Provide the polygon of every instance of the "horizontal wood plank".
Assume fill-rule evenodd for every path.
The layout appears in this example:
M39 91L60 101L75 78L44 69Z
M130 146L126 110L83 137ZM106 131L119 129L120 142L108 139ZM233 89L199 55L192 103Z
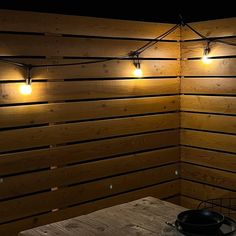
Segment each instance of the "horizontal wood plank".
M217 187L220 187L228 189L234 191L236 188L236 183L235 181L236 173L227 172L227 171L218 170L210 168L199 166L188 163L181 163L181 177L188 180L197 181L206 184L213 185Z
M112 60L112 61L83 65L62 66L58 66L38 68L34 68L32 71L32 79L42 79L51 80L62 79L95 78L126 77L131 78L135 76L133 72L135 68L132 60ZM145 77L168 76L179 76L179 61L175 60L140 60L144 78ZM12 81L17 80L23 80L26 76L26 71L22 68L17 67L13 65L0 62L0 80L8 80ZM70 59L70 60L63 59L65 60L54 60L53 64L70 63L78 63L92 61L96 61L92 59L88 60L77 59L75 60ZM42 60L47 64L47 60ZM35 66L37 64L31 63Z
M180 205L180 196L178 195L170 197L169 197L164 200L171 203L172 203L176 205Z
M184 128L188 129L204 130L209 131L222 132L227 133L236 134L236 116L212 115L214 114L201 114L185 112L181 112L180 117L181 115L181 127Z
M55 221L59 221L74 217L80 215L86 214L91 212L97 210L119 204L127 202L148 196L151 196L159 198L164 198L175 195L179 192L179 180L176 180L156 185L129 192L106 198L75 206L62 209L61 210L38 215L24 219L0 225L0 233L4 235L7 232L9 236L15 236L19 232L23 230L54 222Z
M236 153L236 148L235 144L236 142L236 136L234 135L223 134L200 131L186 130L182 130L181 133L181 144L184 145L199 147L217 150L229 152Z
M205 150L197 148L185 147L181 146L181 161L191 163L208 167L217 168L224 170L235 172L236 172L236 154L231 154L213 151Z
M108 100L98 101L57 103L34 105L11 106L7 107L0 107L0 127L14 127L18 126L29 125L68 121L80 121L90 119L106 118L120 116L125 116L151 113L164 112L177 111L179 108L179 100L178 96L162 96L160 97L137 98Z
M129 136L96 141L84 143L51 148L31 151L26 151L18 153L0 155L0 171L1 175L6 175L45 168L49 168L51 166L60 166L92 160L114 156L128 154L135 152L135 153L152 149L161 148L171 146L177 146L179 143L179 131L163 131L153 133Z
M236 82L235 78L184 78L186 79L181 79L181 92L185 94L212 94L217 95L219 94L232 95L236 94Z
M181 43L181 54L182 58L193 58L202 57L204 54L204 50L206 46L206 42L204 39L203 41L185 42ZM235 56L236 54L236 47L232 45L223 44L218 42L214 42L214 41L209 44L210 50L209 57L218 57L231 56ZM236 43L236 38L232 38L228 39L222 39L222 41L229 43Z
M180 204L181 206L186 208L189 209L198 209L198 207L201 202L200 200L196 200L196 199L184 196L181 195L180 198Z
M210 199L236 197L236 192L220 188L207 185L186 180L181 180L181 194L188 197L197 199L202 201Z
M128 80L107 80L85 81L54 82L33 82L32 87L32 94L27 96L20 94L20 86L24 83L6 83L0 84L0 103L3 104L17 103L32 102L55 101L73 100L92 99L115 98L127 97L144 96L160 95L169 94L178 94L179 90L179 79L172 78L174 79L145 79L141 80L137 79Z
M68 34L77 35L96 36L117 37L140 38L149 38L147 39L155 38L159 35L161 35L174 26L174 24L153 23L122 20L118 20L101 18L78 16L72 16L59 14L41 13L23 11L5 10L0 10L0 31L4 31L41 33ZM165 39L179 39L179 31L178 29Z
M141 47L150 41L143 41L107 39L82 38L64 37L51 36L33 35L28 35L2 34L0 37L0 56L36 56L59 57L115 57L128 56L129 53L136 50ZM157 42L159 43L147 50L141 54L141 57L156 58L179 58L179 43L175 42Z
M229 211L228 207L230 199L224 199L220 200L220 199L213 200L213 203L210 201L207 203L201 201L194 198L189 197L185 196L181 196L180 198L181 204L182 207L193 209L202 209L207 208L214 211L222 213L223 215L231 218L235 220L236 218L236 211L231 210ZM230 204L234 204L234 199L233 201L232 199ZM218 206L213 205L214 204L218 204ZM225 206L226 207L222 207L221 204Z
M236 97L232 97L212 96L192 95L181 95L180 97L181 101L180 103L181 107L181 111L186 111L203 112L209 113L230 114L236 114Z
M70 142L86 141L90 140L116 136L147 132L169 129L175 129L179 127L179 118L177 113L173 113L169 114L164 114L145 116L141 117L121 118L117 119L93 121L77 123L56 125L47 126L30 128L5 131L1 132L0 140L1 152L36 147L58 144L62 144Z
M147 168L173 163L179 161L179 156L178 147L170 148L153 151L145 152L103 160L98 161L59 168L30 173L26 174L3 178L3 182L1 184L1 194L0 199L18 196L33 192L44 190L55 187L59 187L84 182L128 172L135 171Z
M210 60L210 64L205 64L200 60L186 60L182 61L182 75L185 76L236 76L236 67L235 69L236 58L227 58L223 59L212 59Z
M235 36L236 34L235 23L236 25L236 18L235 17L231 18L213 20L198 22L190 23L190 27L191 26L203 35L207 37L218 37ZM184 27L183 27L181 32L181 36L183 40L195 39L199 39L199 36L197 35L186 26Z
M89 235L90 233L93 235L115 235L113 236L127 235L134 236L138 234L142 234L152 236L156 236L158 232L166 232L168 228L165 223L165 220L172 222L181 211L185 210L184 208L165 202L159 200L159 199L151 197L146 197L135 201L94 212L90 214L65 221L56 223L38 228L21 232L20 236L44 236L46 230L49 235L66 234L73 236L82 235Z
M41 213L54 209L59 208L63 208L72 205L77 204L91 200L96 199L123 192L138 188L144 187L150 185L160 183L165 181L172 180L176 179L175 171L178 170L178 164L172 164L167 166L154 168L129 174L83 184L64 188L49 192L41 193L34 195L6 201L0 203L1 213L1 217L0 222L2 223L11 220L23 217L30 216L34 214Z

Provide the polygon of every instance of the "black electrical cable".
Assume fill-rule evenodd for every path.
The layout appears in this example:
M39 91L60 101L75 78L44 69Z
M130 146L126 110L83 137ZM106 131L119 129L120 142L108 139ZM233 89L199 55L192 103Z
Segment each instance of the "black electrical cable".
M175 26L170 29L159 36L155 38L151 41L147 43L141 47L134 51L134 54L139 54L146 50L150 47L154 45L158 42L165 38L167 36L171 33L176 30L177 27L179 27L179 24L176 24Z
M14 61L0 58L0 61L18 66L20 67L33 69L34 68L54 67L63 66L68 66L83 65L100 63L114 60L118 60L130 58L133 59L133 58L138 56L145 51L156 44L161 41L170 34L176 30L179 26L184 25L185 25L192 31L196 34L203 39L208 41L209 43L212 42L216 42L233 46L236 46L236 43L231 42L227 42L223 40L219 39L212 39L205 36L188 24L183 21L183 18L181 18L181 23L174 26L162 34L153 39L139 48L134 51L131 51L128 55L119 57L115 57L111 58L98 60L69 63L49 64L44 64L32 65L21 63Z
M186 26L195 33L202 38L202 39L207 40L210 42L217 42L228 45L232 46L236 46L236 43L230 42L225 41L220 39L215 39L209 38L205 36L192 27L187 23L185 23Z
M65 66L70 66L79 65L92 64L106 62L106 61L119 60L127 58L134 55L138 55L146 50L150 47L152 46L163 39L175 30L179 25L180 24L176 24L176 25L167 31L153 39L152 40L141 47L134 51L133 51L126 56L117 57L106 59L92 61L88 61L75 63L71 63L55 64L36 65L32 66L33 67L48 67ZM157 40L155 41L153 43L153 40ZM153 45L150 45L151 44Z
M97 60L80 62L70 63L50 64L46 64L30 65L13 61L12 60L0 59L0 61L13 64L18 66L32 69L35 68L52 67L65 66L69 66L82 65L91 64L100 63L108 61L125 59L138 55L146 50L155 44L159 42L175 30L179 25L180 24L176 24L176 25L162 34L153 39L141 47L134 51L124 56L118 57L113 57L113 58Z
M21 67L27 67L27 64L21 63L14 61L5 59L1 59L0 57L0 61L2 61L2 62L11 64Z
M217 42L228 45L232 46L236 46L236 43L230 42L225 41L220 39L213 39L210 41Z
M149 45L143 49L138 52L138 54L140 54L149 48L153 46L157 43L159 42L164 38L174 31L178 26L177 24L176 27L167 34L162 37L158 40L157 40L154 42L153 42Z
M69 63L53 64L46 64L32 65L32 68L37 68L50 67L65 66L70 66L81 65L92 64L104 62L114 60L117 58L111 58L109 59L104 59L100 60L88 61L81 62Z
M186 26L199 36L203 39L208 40L210 40L205 36L203 35L192 27L187 23L184 23Z

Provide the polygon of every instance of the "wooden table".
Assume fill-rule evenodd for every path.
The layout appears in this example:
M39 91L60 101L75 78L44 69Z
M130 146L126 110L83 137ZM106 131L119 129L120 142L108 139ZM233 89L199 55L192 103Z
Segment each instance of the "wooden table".
M165 224L166 221L173 222L179 212L185 210L184 208L152 197L148 197L142 199L97 211L92 213L67 220L51 224L25 231L21 232L19 236L93 236L145 236L176 236L181 234L171 227Z
M171 227L166 225L165 221L173 222L176 218L176 215L181 211L185 209L181 207L152 197L148 197L142 199L100 210L92 213L67 220L43 226L29 230L24 231L19 234L21 236L77 236L96 236L94 235L108 236L149 235L171 235L169 236L176 235Z

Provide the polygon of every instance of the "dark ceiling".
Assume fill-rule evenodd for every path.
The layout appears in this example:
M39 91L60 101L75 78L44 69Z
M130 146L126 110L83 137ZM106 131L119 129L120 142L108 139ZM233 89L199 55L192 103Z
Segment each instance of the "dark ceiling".
M154 1L146 0L125 0L127 1L119 0L109 0L105 1L99 0L83 0L85 1L77 0L8 0L4 1L0 1L0 8L7 9L24 10L31 11L46 12L66 14L88 16L122 19L132 20L147 21L171 23L179 23L179 14L181 14L186 22L200 21L205 20L225 18L236 16L236 13L233 1L225 0L223 2L206 0L204 1L200 0L196 1L191 0L187 1L182 1L158 0Z

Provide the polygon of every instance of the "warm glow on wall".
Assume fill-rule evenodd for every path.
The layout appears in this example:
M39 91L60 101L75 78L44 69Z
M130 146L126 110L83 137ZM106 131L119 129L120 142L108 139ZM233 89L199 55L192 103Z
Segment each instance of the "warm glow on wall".
M204 55L202 58L202 62L206 64L210 64L211 62L211 61L207 55Z
M134 72L133 72L135 77L141 78L143 76L143 72L142 72L141 68L135 68Z
M135 67L134 72L133 70L133 75L138 78L141 78L143 76L143 72L142 71L140 62L139 58L139 54L135 54L133 57L133 63Z
M31 66L27 66L26 69L27 76L25 82L25 84L21 85L20 88L20 93L23 95L30 95L32 92L32 86L31 84L32 80L31 75L31 71L32 67Z
M202 58L202 62L206 64L210 64L211 62L210 58L209 60L210 47L210 43L208 40L206 47L204 49L203 57Z
M29 84L24 84L20 86L20 93L23 95L30 95L32 92L32 86Z

